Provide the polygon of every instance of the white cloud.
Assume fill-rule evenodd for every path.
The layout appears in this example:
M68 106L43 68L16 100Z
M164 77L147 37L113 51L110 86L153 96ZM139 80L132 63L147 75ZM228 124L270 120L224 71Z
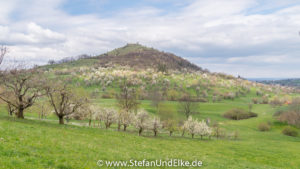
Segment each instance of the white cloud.
M260 63L269 64L277 64L286 63L286 60L292 60L300 64L300 60L295 58L300 54L298 32L300 28L300 5L295 4L295 1L275 1L266 0L262 1L254 0L218 0L214 1L206 0L191 0L189 5L178 10L166 13L163 9L149 7L124 9L109 17L104 17L100 14L71 15L62 10L61 5L67 0L48 0L44 1L34 0L25 1L13 0L11 4L0 2L7 10L0 12L0 43L9 44L11 49L10 55L20 59L41 63L51 59L59 59L63 57L72 56L84 53L91 54L99 54L120 46L128 42L138 42L167 51L175 51L204 67L207 66L214 71L224 71L232 73L228 67L234 67L243 75L249 72L243 69L251 64L251 68ZM211 66L221 63L228 65L217 69ZM278 71L268 67L266 72ZM268 13L254 13L268 10ZM17 19L10 17L12 13ZM256 66L257 70L263 68Z
M65 36L59 33L43 28L35 23L31 22L23 26L22 24L22 29L17 30L17 31L7 26L0 26L0 32L1 34L0 38L0 42L5 43L3 44L18 45L31 45L29 44L36 45L46 45L57 44L62 42L65 40Z

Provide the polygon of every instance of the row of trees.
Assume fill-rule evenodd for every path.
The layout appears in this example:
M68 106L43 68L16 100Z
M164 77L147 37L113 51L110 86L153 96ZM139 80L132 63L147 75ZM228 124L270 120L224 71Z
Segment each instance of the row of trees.
M139 111L136 113L129 113L125 111L121 112L114 109L109 108L101 109L97 109L93 108L92 114L86 113L90 111L85 111L80 114L81 119L87 118L90 122L94 119L94 127L97 120L99 126L102 122L107 130L113 124L117 125L118 131L120 131L122 126L124 131L126 131L127 127L131 125L137 129L139 136L145 131L152 131L155 137L156 135L163 130L168 131L170 136L172 136L173 132L177 131L181 131L183 137L187 133L189 133L193 139L195 135L200 135L202 140L202 136L211 136L213 133L213 129L207 125L207 123L203 121L199 121L194 119L190 117L182 124L177 123L174 121L166 120L162 122L160 118L153 116L152 118L149 113L143 110ZM76 113L72 115L78 117ZM91 126L91 123L88 124Z

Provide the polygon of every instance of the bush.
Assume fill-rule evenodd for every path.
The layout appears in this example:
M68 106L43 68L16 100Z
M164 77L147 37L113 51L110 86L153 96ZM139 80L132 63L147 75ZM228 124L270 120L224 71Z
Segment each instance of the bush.
M269 131L271 127L269 124L265 123L261 123L258 125L258 129L261 131Z
M194 100L198 102L204 102L202 103L208 102L208 99L204 98L198 98Z
M282 132L284 135L296 137L298 134L297 130L289 126L285 127L282 131Z
M257 114L252 112L246 112L246 111L242 109L236 109L238 108L230 110L223 114L224 117L229 119L236 120L247 119L253 117L257 117Z
M264 96L263 98L262 96L262 102L260 103L264 104L268 104L269 103L269 99L268 98Z
M235 94L233 93L228 92L228 93L223 94L223 98L227 100L234 100L235 96Z
M291 104L292 105L289 105L287 110L282 110L278 112L275 113L274 116L277 117L280 122L282 122L286 123L290 125L294 125L298 127L300 127L300 99L298 98L294 98Z
M235 131L233 132L228 135L228 139L230 139L237 140L239 137L239 132L237 131Z
M282 110L277 110L273 115L274 117L278 117L284 113L286 111Z
M258 104L258 102L259 102L257 98L253 98L252 100L253 104Z
M102 96L103 99L112 99L113 97L108 93L103 93Z
M285 122L289 124L289 125L293 125L300 126L300 112L294 111L286 111L288 112L284 112L279 115L278 120L281 122Z
M271 100L269 104L273 106L274 107L278 106L282 106L283 102L278 98L273 98L275 99Z

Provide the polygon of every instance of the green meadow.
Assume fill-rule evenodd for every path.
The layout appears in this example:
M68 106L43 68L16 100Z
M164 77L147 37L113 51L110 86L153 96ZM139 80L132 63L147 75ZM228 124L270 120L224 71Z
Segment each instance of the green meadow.
M277 122L272 116L276 109L268 105L254 105L253 111L259 114L257 118L237 121L227 120L222 117L222 113L233 107L242 107L246 108L247 105L242 100L233 102L229 101L221 103L200 103L198 118L210 118L221 122L221 126L225 128L229 131L237 130L240 136L236 139L218 139L214 138L201 140L197 137L193 139L188 135L182 138L179 132L170 138L166 132L160 133L158 137L154 138L151 132L144 133L143 136L139 136L134 128L129 128L129 132L118 132L115 126L107 130L103 128L96 128L72 125L73 124L58 125L55 117L48 117L49 120L38 120L36 113L26 113L26 119L22 120L16 119L12 117L8 117L7 113L2 107L0 115L0 167L3 168L69 168L107 168L97 166L97 160L116 160L126 161L131 159L138 160L155 160L182 159L188 161L199 160L203 162L202 168L286 168L299 168L300 164L300 149L299 145L300 137L291 137L281 134L281 130L285 125ZM271 130L267 132L261 132L257 129L257 125L263 121L267 121L272 124ZM97 101L102 104L108 104L115 105L114 100L101 99ZM151 111L150 102L144 101L141 106ZM169 102L165 104L171 109L176 107L176 102ZM74 125L77 121L72 121Z

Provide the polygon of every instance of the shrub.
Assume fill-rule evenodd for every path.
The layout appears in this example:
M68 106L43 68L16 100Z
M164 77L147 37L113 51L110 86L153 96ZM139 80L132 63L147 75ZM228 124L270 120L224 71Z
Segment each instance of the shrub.
M114 97L110 95L110 94L106 92L102 94L102 98L105 99L112 99Z
M260 123L258 126L259 131L269 131L271 127L270 126L269 124L265 123Z
M280 111L273 115L276 116L277 116L279 121L287 123L290 125L295 125L299 127L300 127L300 99L298 98L294 98L291 104L292 105L289 105L287 110L285 111Z
M214 104L217 100L217 96L213 96L212 99L212 100Z
M262 96L263 94L264 93L260 91L256 91L256 95L258 96Z
M272 100L271 100L269 104L270 104L274 107L278 106L282 106L283 102L278 98L276 97Z
M253 104L258 104L258 102L259 102L257 98L253 98L252 100Z
M300 113L295 111L286 111L288 112L284 112L279 115L278 119L279 121L288 123L289 125L293 125L300 126Z
M228 139L230 139L237 140L239 137L239 132L237 131L235 131L233 132L228 135Z
M262 104L268 104L269 103L269 99L268 98L264 96L263 98L262 96Z
M167 96L168 100L172 101L176 101L178 99L179 95L179 93L174 89L172 89L167 92Z
M281 110L277 110L274 114L273 116L276 117L278 117L286 111Z
M205 98L198 98L194 100L198 102L203 102L204 103L209 101Z
M282 132L284 135L296 137L298 134L297 130L289 126L285 127L282 131Z
M202 93L202 97L204 98L208 97L208 95L207 91L204 90Z
M221 128L218 126L214 126L213 129L213 137L214 135L217 139L221 138L225 138L226 137L226 133L225 129Z
M246 112L245 110L241 109L239 109L235 108L235 109L230 110L223 114L224 117L229 119L236 120L247 119L253 117L257 117L257 114L252 112Z
M227 92L229 93L225 93L223 96L224 99L231 100L229 99L234 100L235 96L235 94L233 93Z

